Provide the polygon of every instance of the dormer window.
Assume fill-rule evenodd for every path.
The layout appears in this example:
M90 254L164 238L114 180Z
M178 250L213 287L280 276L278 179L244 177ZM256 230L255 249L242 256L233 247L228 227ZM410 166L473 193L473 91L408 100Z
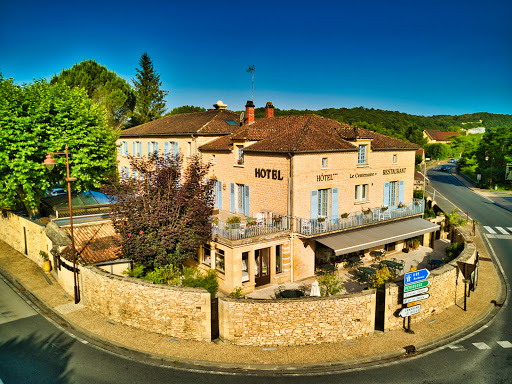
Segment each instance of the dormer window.
M367 164L367 145L359 145L358 160L358 165L363 165Z
M239 165L243 165L244 163L244 158L243 145L238 145L236 146L237 164Z

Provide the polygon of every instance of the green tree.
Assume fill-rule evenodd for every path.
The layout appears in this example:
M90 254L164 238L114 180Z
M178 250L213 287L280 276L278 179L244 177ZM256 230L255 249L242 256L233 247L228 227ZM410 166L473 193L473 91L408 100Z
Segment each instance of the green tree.
M14 84L13 80L0 77L0 206L13 209L24 207L30 216L37 214L40 201L46 189L56 183L64 183L66 175L65 158L55 158L59 165L50 173L43 164L47 152L62 152L67 144L70 152L70 168L72 176L78 178L72 187L79 191L101 186L106 176L116 174L116 140L118 136L115 132L107 127L105 114L101 107L90 100L82 88L70 88L62 83L50 84L43 80L27 85L19 86Z
M168 113L165 115L174 115L187 113L202 112L206 111L206 109L202 107L201 107L185 105L173 109Z
M434 143L430 144L426 144L424 147L425 153L425 157L431 158L432 160L441 159L445 159L451 156L452 154L452 149L447 144L441 143Z
M52 76L51 84L63 82L72 87L81 87L85 89L88 95L92 100L105 107L107 114L107 119L109 127L116 129L121 128L131 115L135 106L135 94L129 83L120 77L114 72L109 70L104 66L97 63L93 60L89 59L74 65L72 68L63 70L59 75Z
M199 247L211 237L210 217L213 210L213 181L204 181L210 165L202 163L199 155L188 159L186 171L182 172L182 157L178 156L153 157L148 158L134 158L129 156L130 166L140 178L108 184L103 189L106 194L113 197L111 218L116 232L120 234L123 255L150 270L170 264L179 267L185 259L193 257Z
M152 61L148 54L144 52L139 61L140 68L137 69L136 80L133 81L136 91L136 103L135 110L129 125L132 126L143 124L161 117L165 111L165 101L164 99L168 92L161 89L162 84L160 80L160 76L154 69Z

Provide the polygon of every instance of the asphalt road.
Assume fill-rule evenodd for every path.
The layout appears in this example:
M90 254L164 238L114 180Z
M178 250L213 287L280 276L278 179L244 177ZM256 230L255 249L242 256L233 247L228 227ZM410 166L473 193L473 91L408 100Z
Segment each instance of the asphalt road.
M128 352L129 358L108 352L97 346L92 345L82 336L75 337L70 331L64 329L37 312L14 292L4 281L0 279L0 384L41 383L230 383L336 383L475 383L510 383L512 376L512 331L509 325L512 319L510 307L505 303L503 308L492 321L480 330L446 346L415 357L385 363L369 368L338 373L324 367L313 370L309 374L288 372L283 376L283 372L256 374L238 371L226 372L209 372L189 370L179 366L164 366L163 362L147 361ZM497 227L506 228L512 227L512 214L469 190L449 174L433 170L429 174L432 184L446 197L481 223L481 231L493 252L500 261L507 276L511 274L511 254L512 236L494 236L486 227L493 229L498 234L502 234Z

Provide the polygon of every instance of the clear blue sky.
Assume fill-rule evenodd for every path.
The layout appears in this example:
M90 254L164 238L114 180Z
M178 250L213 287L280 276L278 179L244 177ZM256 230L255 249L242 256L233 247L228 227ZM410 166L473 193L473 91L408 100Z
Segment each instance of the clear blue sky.
M13 77L17 83L30 82L34 79L47 78L85 59L92 58L131 82L141 54L147 50L166 90L170 91L166 101L168 110L186 104L210 108L219 98L233 110L242 110L251 96L251 75L245 71L249 65L256 65L254 103L259 107L272 100L277 108L313 109L363 106L425 115L488 112L512 114L512 1L504 0L350 1L150 1L45 1L1 0L0 5L0 69L5 77Z

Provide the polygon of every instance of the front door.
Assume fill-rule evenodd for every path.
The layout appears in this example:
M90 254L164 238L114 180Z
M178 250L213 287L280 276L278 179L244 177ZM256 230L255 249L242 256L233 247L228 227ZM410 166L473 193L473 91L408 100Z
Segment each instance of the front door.
M266 248L264 249L260 249L255 251L255 279L256 287L270 283L270 262L269 264L270 259L269 254L270 256L270 248Z

